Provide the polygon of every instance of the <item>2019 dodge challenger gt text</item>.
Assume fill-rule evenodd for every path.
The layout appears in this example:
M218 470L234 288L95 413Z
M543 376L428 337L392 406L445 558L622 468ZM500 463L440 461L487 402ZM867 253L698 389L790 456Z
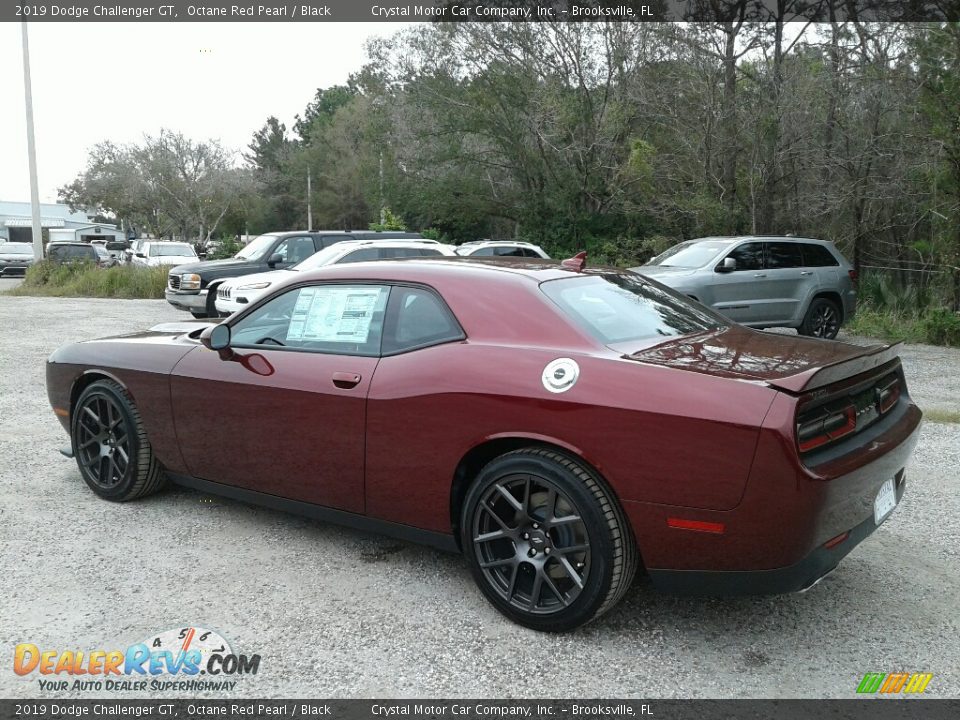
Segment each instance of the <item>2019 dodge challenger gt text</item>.
M533 629L561 631L579 626L616 605L641 565L658 588L693 593L776 593L803 590L819 580L890 515L904 493L906 465L916 442L922 413L910 399L896 346L861 347L817 339L768 334L740 326L650 279L625 271L586 267L582 256L559 264L538 260L415 259L333 266L295 276L225 321L163 324L139 334L71 344L54 352L47 364L48 399L67 432L83 479L99 497L122 502L150 494L169 482L464 552L482 593L506 616ZM272 438L272 452L262 452L263 438Z

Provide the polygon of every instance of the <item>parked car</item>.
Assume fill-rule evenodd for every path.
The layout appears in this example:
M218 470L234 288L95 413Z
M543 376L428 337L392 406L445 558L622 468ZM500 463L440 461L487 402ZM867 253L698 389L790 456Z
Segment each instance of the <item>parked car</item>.
M218 284L229 278L291 267L324 248L341 241L366 239L389 240L423 239L418 233L359 231L290 231L264 234L256 238L242 248L233 258L200 262L174 267L170 272L165 296L168 302L178 309L188 311L196 318L215 317L219 315L215 306Z
M856 307L855 271L831 242L808 238L751 236L747 237L711 237L692 240L674 246L634 271L664 284L714 309L735 321L755 328L784 327L796 328L801 334L830 339L835 338L842 324L853 318Z
M464 243L457 247L457 255L476 257L525 257L549 259L549 255L540 247L530 243L518 241L504 241L478 240Z
M95 251L97 254L97 262L98 266L103 268L112 267L119 264L119 260L114 254L110 253L104 244L100 244L92 243Z
M122 251L122 262L126 264L133 264L133 259L138 252L142 252L141 249L145 243L149 241L146 239L138 238L130 241L129 245L126 249Z
M46 251L48 261L57 264L70 264L87 262L102 268L109 266L109 256L105 259L103 253L107 252L102 247L81 241L54 241L47 244Z
M133 264L148 267L155 267L164 265L177 266L187 263L198 261L199 259L194 248L191 244L183 242L159 241L146 241L139 246L132 259Z
M328 265L410 257L431 257L454 256L455 252L451 247L432 240L412 241L388 241L359 240L339 242L318 252L291 268L248 275L226 280L217 287L216 308L219 313L228 314L242 309L269 291L272 285L291 277L291 273L307 271Z
M34 263L34 252L32 244L16 242L0 242L0 277L24 276L28 267Z
M128 501L153 493L168 482L463 552L482 593L507 617L538 630L569 631L617 605L641 565L658 588L695 593L777 593L810 588L887 519L904 495L906 466L917 441L922 414L910 397L896 346L858 346L754 331L639 275L611 268L585 269L582 257L558 264L442 258L343 264L292 274L258 302L218 323L171 323L135 335L66 345L50 356L46 370L49 401L70 438L80 473L92 491L105 500Z

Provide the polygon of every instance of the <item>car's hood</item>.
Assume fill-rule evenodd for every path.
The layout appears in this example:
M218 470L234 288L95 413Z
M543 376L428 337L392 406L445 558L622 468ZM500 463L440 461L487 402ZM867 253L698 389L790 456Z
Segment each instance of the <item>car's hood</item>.
M896 356L900 346L875 345L867 347L832 341L757 331L736 324L725 329L681 337L630 353L625 353L624 357L644 363L697 372L723 377L766 383L791 392L799 392L819 387L835 380L877 367Z
M686 277L694 274L696 269L677 267L654 265L645 265L629 269L633 272L644 276L658 279L671 277L673 278Z
M256 272L263 269L264 265L252 261L229 258L228 259L203 261L179 265L171 269L172 273L181 274L190 273L199 274L205 280L244 275Z
M296 271L282 269L272 271L256 273L244 275L234 278L228 278L223 284L224 286L229 285L235 288L239 286L244 285L266 282L273 284L288 278Z
M34 259L31 255L14 254L8 253L0 253L0 260L7 262L15 262L32 263Z
M147 261L147 264L152 266L169 265L179 266L189 262L193 259L192 256L159 256L161 257L151 258Z

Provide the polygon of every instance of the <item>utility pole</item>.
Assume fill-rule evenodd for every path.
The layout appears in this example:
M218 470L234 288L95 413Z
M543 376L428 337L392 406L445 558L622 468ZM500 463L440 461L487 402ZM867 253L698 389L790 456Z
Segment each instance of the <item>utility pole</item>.
M43 259L43 247L36 160L36 155L32 98L32 86L29 59L29 45L27 24L25 20L21 23L22 33L23 67L25 98L28 154L32 217L32 235L35 260L39 261Z
M312 203L311 180L311 171L308 165L307 174L307 211L308 215L307 220L307 232L312 231Z
M379 152L379 185L380 207L380 224L381 226L385 225L386 218L384 196L384 178L383 155L383 149L381 148Z

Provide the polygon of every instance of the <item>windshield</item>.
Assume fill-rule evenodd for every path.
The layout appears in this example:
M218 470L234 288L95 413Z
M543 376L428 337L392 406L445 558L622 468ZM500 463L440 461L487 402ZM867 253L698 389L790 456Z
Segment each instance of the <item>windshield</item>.
M626 273L606 273L542 282L541 289L573 321L605 344L621 343L652 338L684 335L724 327L720 319L677 294L645 282L640 276Z
M177 244L152 245L149 253L151 257L162 256L197 256L191 245Z
M665 267L698 268L705 266L719 254L730 246L731 240L708 240L693 240L676 245L645 263L649 265L657 265Z
M0 254L34 255L32 245L21 243L2 243L0 246Z
M266 253L275 241L277 236L272 234L265 234L257 237L244 247L234 256L236 259L249 260L254 260Z

